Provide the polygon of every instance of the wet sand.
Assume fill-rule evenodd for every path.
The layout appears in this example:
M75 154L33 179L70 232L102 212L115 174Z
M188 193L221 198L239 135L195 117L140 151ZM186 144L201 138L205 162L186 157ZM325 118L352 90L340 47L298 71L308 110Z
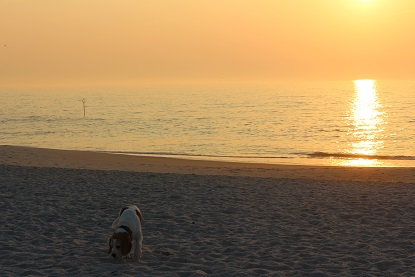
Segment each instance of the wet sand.
M63 150L10 146L0 146L0 164L25 166L67 168L102 170L109 170L162 173L192 174L203 175L215 175L284 178L296 179L333 180L365 181L370 182L402 182L411 183L415 182L415 168L407 167L352 167L330 166L313 166L266 164L208 161L144 156L121 155L95 152Z

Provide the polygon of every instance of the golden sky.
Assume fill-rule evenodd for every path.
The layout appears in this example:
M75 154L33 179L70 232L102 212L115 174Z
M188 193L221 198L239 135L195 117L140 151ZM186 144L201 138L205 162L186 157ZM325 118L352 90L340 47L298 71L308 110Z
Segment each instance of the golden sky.
M172 82L273 81L299 79L349 79L372 78L380 79L413 78L415 71L415 0L69 0L0 0L0 85L101 84L129 84L145 82Z

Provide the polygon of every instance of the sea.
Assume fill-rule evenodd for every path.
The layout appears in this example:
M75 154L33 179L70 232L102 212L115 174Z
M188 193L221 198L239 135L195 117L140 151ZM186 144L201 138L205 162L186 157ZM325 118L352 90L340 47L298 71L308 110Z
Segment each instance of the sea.
M120 154L170 157L190 159L298 165L353 166L415 166L415 81L351 80L347 81L305 82L264 85L194 85L114 87L0 88L0 145L11 145L72 150L82 150Z

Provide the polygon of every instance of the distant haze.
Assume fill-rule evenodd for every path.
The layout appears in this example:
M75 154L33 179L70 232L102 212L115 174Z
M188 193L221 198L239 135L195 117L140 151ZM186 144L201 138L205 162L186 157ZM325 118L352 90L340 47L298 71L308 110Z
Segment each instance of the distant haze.
M268 82L304 79L353 79L372 78L405 79L412 78L415 73L415 0L258 0L121 0L73 0L67 1L45 0L2 0L0 6L0 86L36 85L123 84L193 82Z

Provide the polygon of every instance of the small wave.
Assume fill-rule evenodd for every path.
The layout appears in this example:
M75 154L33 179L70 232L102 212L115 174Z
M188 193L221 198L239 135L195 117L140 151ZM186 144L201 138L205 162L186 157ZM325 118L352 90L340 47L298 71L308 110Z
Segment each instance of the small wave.
M312 153L308 153L302 154L311 158L329 158L350 159L361 159L380 160L415 160L415 156L399 156L377 155L367 155L363 154L343 153L336 153L318 152L314 152Z
M225 158L246 159L288 159L293 157L281 156L259 156L237 155L220 155L204 154L182 153L160 152L146 152L126 151L99 151L102 152L114 154L138 155L160 156L165 156L198 157L219 158Z

